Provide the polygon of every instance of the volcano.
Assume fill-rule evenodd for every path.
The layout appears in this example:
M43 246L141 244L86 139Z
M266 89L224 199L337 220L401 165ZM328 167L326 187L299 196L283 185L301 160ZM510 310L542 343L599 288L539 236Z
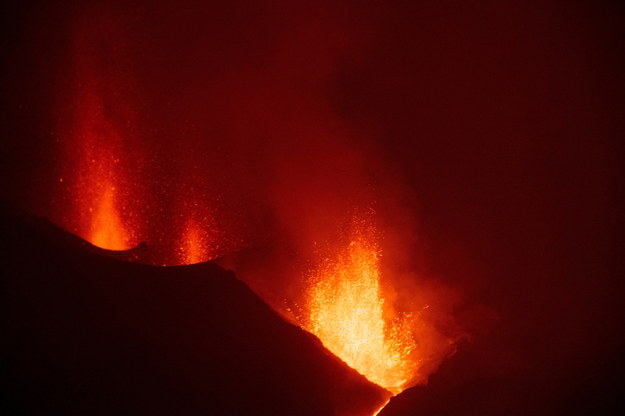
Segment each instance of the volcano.
M315 337L282 319L230 272L213 263L164 268L133 263L111 257L124 255L97 248L43 220L3 207L1 212L2 240L2 316L3 408L11 414L131 414L362 415L372 414L391 394L368 381L327 351Z
M1 208L2 405L12 414L100 414L391 415L622 415L625 338L623 298L623 180L625 8L615 1L417 1L341 2L150 0L6 1L1 4L0 199L17 208Z

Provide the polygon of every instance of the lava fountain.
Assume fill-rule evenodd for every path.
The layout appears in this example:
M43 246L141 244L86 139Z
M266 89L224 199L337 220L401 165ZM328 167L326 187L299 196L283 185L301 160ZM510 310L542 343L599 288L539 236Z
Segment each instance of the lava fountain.
M96 246L111 250L126 250L138 244L136 222L132 220L138 215L135 202L137 174L132 178L129 172L139 170L139 158L135 158L128 148L127 143L133 141L136 109L131 98L129 77L120 67L129 66L123 49L117 46L124 37L123 31L116 25L105 19L94 19L88 24L78 24L72 41L71 62L67 69L70 82L60 95L59 110L59 131L64 152L60 169L62 186L69 196L69 205L63 209L64 222L68 228Z
M118 211L115 185L104 183L103 188L104 188L95 204L96 208L91 221L90 240L94 245L112 250L124 250L130 248L128 243L130 239L127 231L122 223Z
M379 245L379 234L370 216L352 218L351 229L343 247L330 256L323 256L321 262L309 272L308 279L310 283L307 295L308 301L308 315L305 326L307 330L318 336L325 346L349 365L373 382L396 394L402 391L407 383L415 377L419 366L411 354L417 347L411 329L412 315L399 313L388 319L387 307L383 293L380 262L382 254Z
M179 248L179 256L178 258L179 264L194 264L210 260L216 256L215 251L218 247L209 237L209 231L207 231L205 223L207 219L202 223L191 217L186 222L181 240L181 244Z
M80 144L79 151L79 174L76 180L78 191L76 198L77 207L80 211L79 217L83 220L80 226L83 236L94 245L111 250L124 250L133 247L131 234L127 224L122 217L123 208L119 189L120 183L121 169L116 147L120 140L119 136L115 128L103 113L103 105L97 98L90 94L80 98L82 106L79 112L82 116L76 131L76 141Z

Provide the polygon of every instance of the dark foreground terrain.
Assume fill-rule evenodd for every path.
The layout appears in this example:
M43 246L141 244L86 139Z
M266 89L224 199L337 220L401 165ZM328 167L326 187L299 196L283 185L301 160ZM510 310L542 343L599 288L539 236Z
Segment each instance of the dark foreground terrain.
M121 261L44 221L2 207L0 218L3 233L1 252L1 313L2 407L7 415L31 414L96 415L130 414L195 415L369 415L384 402L388 393L369 382L327 352L313 336L284 321L230 272L212 263L168 268L148 266Z

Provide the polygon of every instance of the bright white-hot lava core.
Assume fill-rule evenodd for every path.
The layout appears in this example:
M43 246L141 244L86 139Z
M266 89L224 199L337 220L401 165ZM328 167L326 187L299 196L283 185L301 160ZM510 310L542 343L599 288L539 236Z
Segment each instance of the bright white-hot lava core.
M325 256L309 274L307 329L318 337L327 348L371 381L396 394L402 391L402 387L415 376L419 366L410 353L417 347L411 331L411 316L407 314L397 314L390 319L385 312L385 300L382 292L380 263L381 255L376 227L369 218L352 218L349 237L343 247L335 251L333 256Z

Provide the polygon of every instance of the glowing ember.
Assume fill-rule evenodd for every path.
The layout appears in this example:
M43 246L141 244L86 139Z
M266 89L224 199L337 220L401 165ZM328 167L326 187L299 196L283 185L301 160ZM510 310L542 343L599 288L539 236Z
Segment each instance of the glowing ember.
M79 157L78 172L76 180L76 207L81 222L80 227L82 236L96 246L111 250L123 250L131 248L133 244L127 222L122 216L123 212L121 204L123 196L118 188L119 178L122 174L119 157L120 136L112 121L107 119L104 113L102 100L96 95L84 92L80 99L81 106L77 117L79 117L74 139L77 143L76 150Z
M308 306L309 312L307 329L319 337L323 344L335 354L370 380L396 394L403 390L402 386L413 378L417 367L410 357L411 351L417 348L409 327L409 315L399 315L389 321L385 319L385 304L380 283L380 261L381 253L377 242L378 238L375 227L367 220L354 218L349 243L332 257L327 257L308 275L311 283L308 294Z
M209 245L204 231L197 222L193 220L188 220L183 239L183 244L180 248L180 264L194 264L209 260L211 256Z
M117 154L122 152L118 149L121 140L118 132L112 121L105 116L103 102L98 96L90 91L84 91L79 98L81 106L77 115L78 120L74 139L77 143L77 154L80 158L78 166L79 173L76 179L77 191L76 200L79 216L82 220L80 226L82 236L96 246L111 250L124 250L132 247L131 236L126 222L122 220L121 198L120 191L116 185L119 181L118 177L122 175Z
M128 172L138 170L140 161L127 149L127 143L132 142L135 111L129 98L128 87L129 82L110 68L109 62L123 62L123 54L116 41L123 36L113 25L105 36L97 23L88 25L77 25L74 41L72 46L71 81L60 96L59 124L62 134L65 153L61 167L64 178L62 182L71 199L71 208L64 212L68 228L98 247L111 250L124 250L132 248L138 243L136 221L131 220L137 217L136 203L130 198L136 191L136 177L131 177Z
M92 217L91 232L89 240L96 246L112 250L124 250L130 248L129 242L130 238L120 219L116 205L116 195L114 186L105 185L96 209Z

